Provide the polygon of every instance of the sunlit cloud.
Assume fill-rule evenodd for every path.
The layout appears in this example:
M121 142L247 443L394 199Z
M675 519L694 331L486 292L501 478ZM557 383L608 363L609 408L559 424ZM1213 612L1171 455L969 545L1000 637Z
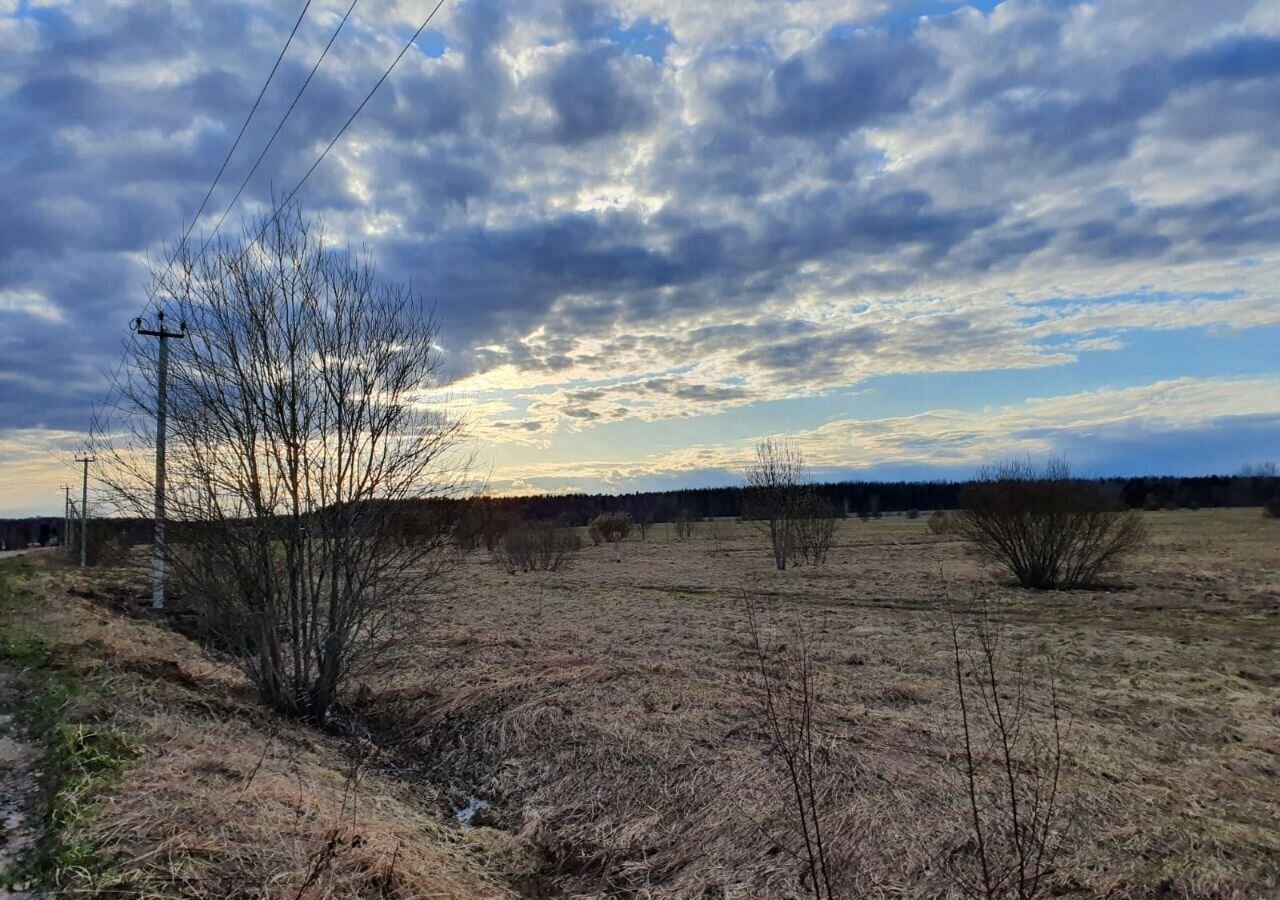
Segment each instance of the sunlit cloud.
M367 247L383 277L411 282L438 309L452 390L467 401L478 454L533 472L571 458L590 463L597 446L623 440L636 456L677 426L684 449L660 457L672 479L721 465L697 450L721 433L754 434L785 405L870 389L892 378L989 374L1028 399L1041 376L1123 392L1148 384L1276 374L1259 348L1280 324L1280 18L1268 0L1224 4L1014 1L907 5L877 0L702 5L655 0L540 1L517 5L459 0L446 7L300 194L308 212L323 218L337 246ZM9 189L0 216L0 384L23 385L0 404L0 430L83 431L147 292L147 268L188 225L293 22L294 11L244 1L21 4L0 0L0 170ZM223 227L232 232L300 178L421 19L418 4L399 2L359 7ZM195 233L208 234L348 6L337 0L316 0ZM875 459L954 462L957 442L921 436L916 457L885 445ZM785 431L808 434L831 423L831 410L782 416ZM1242 351L1202 366L1195 350L1201 340L1235 341ZM995 419L1012 447L1031 406ZM998 452L1005 444L986 432L962 453ZM1146 458L1137 448L1108 464L1131 469ZM615 467L601 485L625 484L625 467ZM920 403L902 401L899 419L919 414Z
M1096 464L1108 465L1107 445L1140 441L1151 448L1155 463L1170 445L1187 438L1197 440L1215 429L1227 433L1245 419L1280 433L1280 378L1228 380L1181 379L1122 389L1112 389L1028 400L1019 404L973 411L939 409L902 417L840 420L784 436L801 451L820 478L874 478L877 471L909 469L929 477L966 478L992 460L1022 456L1045 457L1071 451L1085 474ZM674 474L713 473L717 483L733 483L750 464L756 443L768 433L730 444L708 444L627 460L587 460L566 464L531 464L494 471L492 485L505 492L536 493L567 477L620 489L634 489Z

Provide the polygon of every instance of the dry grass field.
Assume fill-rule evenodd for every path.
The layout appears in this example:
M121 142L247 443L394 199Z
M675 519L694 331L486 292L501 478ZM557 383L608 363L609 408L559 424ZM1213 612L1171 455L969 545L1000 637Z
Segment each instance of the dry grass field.
M647 541L586 548L569 571L509 575L481 551L463 559L421 621L421 642L363 676L348 701L379 747L282 723L258 707L239 674L164 627L116 611L109 586L50 571L31 583L45 603L31 614L54 645L102 684L96 710L78 714L132 734L145 755L100 789L76 833L111 859L111 883L145 893L237 897L789 897L805 895L789 804L759 711L760 689L745 609L746 597L764 609L778 641L802 629L816 662L821 811L839 897L956 897L947 861L969 851L949 624L983 609L1002 626L1008 654L1052 658L1069 727L1065 739L1063 849L1051 879L1055 894L1080 897L1265 898L1280 891L1280 527L1252 510L1148 513L1153 541L1106 590L1041 594L1010 587L953 537L928 535L923 518L841 522L828 566L775 572L764 540L745 525L703 522L694 537L677 541L657 525ZM1041 683L1028 694L1037 712L1048 702ZM463 828L453 810L485 807Z
M764 541L746 526L705 522L692 540L668 540L659 526L646 542L588 548L570 571L509 576L479 554L468 560L446 599L423 624L427 649L395 661L392 688L373 694L371 710L387 730L406 736L434 781L493 803L497 822L536 850L541 878L558 893L672 896L787 896L798 892L798 862L775 845L793 845L783 788L760 720L755 660L747 635L744 595L769 605L783 635L799 621L811 639L819 677L818 727L830 757L824 798L846 896L938 896L950 889L941 860L965 841L963 791L954 772L959 747L947 607L971 609L979 596L1005 628L1009 649L1056 657L1060 697L1071 720L1065 788L1073 815L1055 884L1060 891L1102 896L1262 897L1275 892L1280 867L1280 524L1244 510L1151 514L1152 544L1106 592L1036 593L1007 587L951 537L927 535L923 519L842 523L829 566L774 572Z

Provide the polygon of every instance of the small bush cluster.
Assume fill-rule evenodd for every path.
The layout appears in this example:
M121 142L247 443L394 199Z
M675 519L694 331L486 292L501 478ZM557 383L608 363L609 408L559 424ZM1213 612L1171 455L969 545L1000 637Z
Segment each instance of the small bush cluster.
M934 535L944 535L953 533L957 530L956 525L956 517L947 514L944 510L935 510L926 523L927 532Z
M576 530L554 522L534 522L510 527L494 551L495 557L508 573L536 571L556 571L570 565L582 546L581 538Z
M1022 586L1040 589L1068 589L1085 587L1095 582L1098 574L1144 543L1147 534L1140 513L1118 510L1096 482L1075 478L1064 460L1052 460L1041 470L1029 462L1015 460L986 469L962 494L958 528L989 559L1008 568Z
M590 521L588 533L593 545L598 545L602 543L616 543L626 539L630 532L634 521L628 512L606 512L598 515Z
M1280 518L1280 495L1266 502L1263 508L1264 516L1271 518Z
M453 523L452 532L455 544L459 550L465 552L477 549L482 545L489 551L495 550L501 542L504 535L515 523L513 516L489 502L472 500L461 505Z
M792 565L807 564L817 566L824 565L833 542L835 529L835 513L829 504L810 495L802 504L796 515L788 524L789 557Z
M694 529L693 527L696 519L688 510L682 509L674 521L674 531L677 538L692 538Z

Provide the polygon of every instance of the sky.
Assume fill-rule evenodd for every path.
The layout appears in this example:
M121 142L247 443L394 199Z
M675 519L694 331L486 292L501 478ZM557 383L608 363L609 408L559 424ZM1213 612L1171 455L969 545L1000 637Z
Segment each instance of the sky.
M762 0L716 3L664 0L449 0L297 197L336 239L369 249L383 278L409 282L438 309L449 396L468 417L476 456L493 493L633 490L735 483L760 437L786 435L822 478L964 478L992 459L1062 454L1086 474L1221 474L1280 455L1280 10L1275 0L1004 1ZM302 0L0 0L0 516L59 511L70 465L145 302L149 267L188 227L302 8ZM425 16L423 0L360 0L227 220L233 231L298 181ZM314 0L194 233L210 233L350 4Z

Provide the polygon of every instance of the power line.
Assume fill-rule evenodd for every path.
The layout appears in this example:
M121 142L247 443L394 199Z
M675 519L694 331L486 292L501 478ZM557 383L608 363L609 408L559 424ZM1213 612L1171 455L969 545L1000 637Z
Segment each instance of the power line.
M348 8L288 108L237 190L234 196L222 214L211 233L202 243L201 254L206 249L216 236L226 218L235 205L297 105L349 18L359 0L353 0Z
M184 247L241 141L294 38L313 0L306 0L300 13L259 92L234 141L223 160L201 203L184 232L181 240L170 257L160 278L156 281L161 284L175 261L180 248ZM142 311L143 316L155 301L155 291L149 290L148 298Z
M156 302L157 290L169 273L181 249L185 245L245 134L304 19L313 0L306 0L292 28L235 139L224 158L197 210L184 232L181 240L168 260L162 274L155 284L147 286L148 296L140 315L145 315ZM111 405L111 392L115 390L120 374L129 354L125 351L108 380L108 399L103 406Z
M208 189L198 209L184 233L182 241L184 245L218 184L258 108L305 16L313 0L306 1L289 35L239 131L238 135L226 155L218 171Z
M295 186L276 207L271 217L264 223L254 238L240 255L241 260L249 250L278 218L281 213L306 182L381 86L392 73L401 60L444 4L445 0L439 0L434 6L375 84Z
M408 51L421 34L434 18L444 4L445 0L438 0L428 14L406 42L399 52L353 112L344 123L299 181L280 203L276 204L272 215L262 226L254 237L244 249L240 255L240 259L243 259L251 247L260 240L262 236L266 231L279 217L288 204L297 194L306 183L314 172L327 156L332 149L342 137L350 126L363 110L383 84L390 76ZM277 130L278 134L279 127L283 127L283 122L288 116L297 102L306 86L310 81L320 63L324 58L333 42L349 17L355 2L353 2L344 17L316 64L309 75L307 80L299 91L294 101L290 106ZM297 28L310 5L311 0L307 0L307 4L305 5L297 23L293 26L296 33ZM111 380L113 385L118 378L120 370L125 360L122 358ZM168 274L168 270L172 267L173 262L176 256L171 257L163 275L161 277L160 282ZM148 302L143 311L145 315L147 305L148 306L155 301L155 291L148 297ZM283 58L284 53L292 39L294 33L291 33L290 37L280 55L280 58ZM191 230L189 227L183 239L184 245ZM275 138L275 132L268 144L268 148ZM218 221L219 228L226 214ZM276 64L278 67L280 61L278 58ZM202 248L207 247L207 240ZM275 69L273 66L272 75L274 75ZM263 92L266 90L266 85L264 85ZM233 145L232 152L236 149ZM204 204L202 204L201 211L203 210ZM257 166L257 162L255 162L255 170ZM240 195L238 190L236 197ZM192 225L194 225L195 219L193 219ZM261 100L261 93L258 99ZM255 110L258 104L255 103ZM209 192L212 193L212 186ZM198 220L199 212L196 217ZM236 143L238 144L239 136ZM264 149L263 154L267 151ZM228 158L232 155L229 153ZM208 198L206 195L206 203Z

